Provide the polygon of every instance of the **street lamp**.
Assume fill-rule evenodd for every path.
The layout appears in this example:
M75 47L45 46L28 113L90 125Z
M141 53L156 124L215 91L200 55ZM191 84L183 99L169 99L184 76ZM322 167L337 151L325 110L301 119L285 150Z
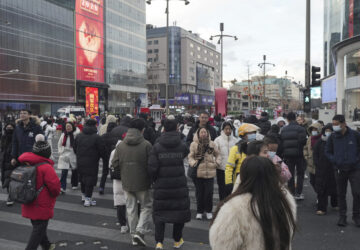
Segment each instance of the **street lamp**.
M14 69L10 70L6 72L0 74L0 76L8 75L11 74L15 74L19 72L19 69Z
M265 87L266 77L266 65L269 65L275 67L275 64L271 63L267 63L266 60L266 55L263 55L263 62L258 64L258 67L263 68L263 76L264 80L263 85L263 93L262 102L262 106L265 110L265 95L266 91Z
M166 28L166 45L167 43L166 50L166 59L167 61L166 66L167 64L166 71L166 84L165 82L166 90L166 114L169 115L169 97L168 99L169 79L170 75L169 73L170 71L169 66L170 68L169 55L169 1L171 0L165 0L166 2L166 10L165 12L167 17ZM186 0L177 0L180 1L184 1L185 5L191 4L190 3L190 1ZM147 0L146 3L150 5L152 1L153 0Z
M237 36L227 35L223 34L224 30L224 23L220 23L220 32L222 32L218 35L212 35L210 38L210 40L212 40L216 37L219 37L218 44L221 44L221 87L223 87L223 38L226 37L234 38L235 42L236 41L238 40Z

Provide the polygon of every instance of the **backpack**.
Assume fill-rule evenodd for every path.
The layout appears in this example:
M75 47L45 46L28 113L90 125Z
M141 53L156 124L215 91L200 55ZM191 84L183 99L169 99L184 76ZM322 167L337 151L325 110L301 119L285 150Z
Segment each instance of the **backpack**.
M36 170L38 166L48 163L43 162L37 164L33 166L29 165L20 166L14 169L10 175L9 194L10 200L18 202L22 204L28 204L34 201L43 189L44 185L38 190L36 190L36 179L37 175Z

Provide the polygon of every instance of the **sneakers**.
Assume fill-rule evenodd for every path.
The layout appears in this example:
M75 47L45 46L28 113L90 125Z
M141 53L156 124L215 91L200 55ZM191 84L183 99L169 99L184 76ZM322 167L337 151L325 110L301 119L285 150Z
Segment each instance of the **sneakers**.
M202 220L203 215L201 213L197 213L196 218L198 220Z
M101 188L99 188L99 193L100 195L104 195L104 188L99 187Z
M318 210L317 212L316 210L316 215L322 216L327 214L326 213L325 211L324 211Z
M144 235L138 232L136 232L133 237L133 243L134 241L138 244L136 245L142 246L146 246L146 243L144 239Z
M352 218L356 226L356 227L360 227L360 216L353 216L353 218Z
M83 193L82 196L81 201L84 202L86 197L85 196Z
M206 213L206 216L207 220L212 220L213 216L212 213Z
M163 244L159 242L156 244L156 245L155 249L158 250L163 250L164 248L163 249Z
M12 206L14 203L15 202L11 200L9 196L6 202L6 206Z
M300 194L295 194L294 197L295 200L300 200L298 201L303 200L304 200L304 195L302 194L298 195Z
M182 237L179 242L174 242L174 248L176 249L180 249L184 243L184 241Z
M85 207L90 207L91 205L91 198L87 197L85 197L84 206Z
M95 200L92 198L90 198L90 205L92 206L96 206L96 200Z
M72 186L72 190L77 190L78 188L78 186Z
M54 250L56 248L56 244L52 243L48 249L49 250Z
M338 221L337 225L341 227L346 227L347 225L346 216L340 216L339 220Z
M129 229L128 226L121 226L120 231L121 234L126 234L127 233Z
M60 194L65 194L66 192L66 190L62 188L61 187Z
M132 238L132 245L134 246L138 246L138 242L134 240L136 239L133 237Z

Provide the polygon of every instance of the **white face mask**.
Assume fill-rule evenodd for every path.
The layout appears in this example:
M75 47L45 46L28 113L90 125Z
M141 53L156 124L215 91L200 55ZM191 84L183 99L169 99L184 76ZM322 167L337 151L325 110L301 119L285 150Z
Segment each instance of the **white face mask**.
M248 134L247 137L247 141L250 142L256 140L256 134Z
M333 126L333 130L336 132L342 131L341 130L341 126L339 125L335 126Z
M331 132L325 132L325 136L328 137L333 133Z
M277 152L269 151L268 150L268 155L270 159L273 159L275 157L276 153Z
M318 135L318 131L312 131L312 136L317 136Z

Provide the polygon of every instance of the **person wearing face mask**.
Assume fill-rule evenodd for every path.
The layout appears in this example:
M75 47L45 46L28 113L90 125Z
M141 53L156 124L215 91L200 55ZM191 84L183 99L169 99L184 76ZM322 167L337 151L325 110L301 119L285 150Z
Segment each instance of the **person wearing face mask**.
M233 189L233 185L235 181L237 176L240 172L240 168L243 161L246 157L246 149L248 143L256 140L256 134L258 130L259 132L259 127L253 124L244 123L238 128L238 133L241 140L237 144L231 148L227 161L225 169L225 179L226 193L227 195L231 193Z
M283 155L285 163L287 164L292 175L292 178L289 180L288 185L290 192L294 195L295 199L300 200L304 199L302 192L303 188L304 176L305 171L304 166L304 162L303 149L305 145L307 140L306 133L305 129L296 122L296 116L294 112L290 112L287 117L289 124L283 128L280 134L282 142ZM297 177L297 184L295 190L295 170Z
M222 128L221 135L215 139L215 143L218 147L220 151L221 155L222 161L220 165L216 171L217 173L217 181L219 189L219 196L220 200L221 200L225 199L226 195L225 184L225 169L230 151L231 148L237 143L238 139L235 138L232 132L233 132L233 126L231 122L225 122L222 124Z
M9 123L5 125L5 128L4 133L1 137L0 154L0 160L1 178L2 188L7 189L8 193L9 191L9 187L10 177L11 173L14 168L11 163L12 158L11 154L12 146L12 142L13 132L15 128L15 124ZM11 206L14 202L9 199L9 196L6 203L7 206Z
M326 146L325 153L327 157L333 165L335 169L335 175L337 184L339 207L339 219L337 225L343 227L347 225L347 220L346 213L347 215L346 195L348 182L350 182L353 198L353 220L356 226L360 228L360 134L347 126L344 115L335 115L332 120L332 125L334 132L327 141Z
M325 148L327 140L331 136L332 132L332 124L330 123L322 128L321 139L317 142L313 148L313 158L315 169L315 189L317 196L318 201L316 214L321 216L326 214L327 210L328 202L328 197L331 196L331 205L334 209L338 210L338 203L337 192L335 183L336 183L334 170L332 164L328 159L325 154Z
M308 128L308 132L311 136L308 137L307 142L305 146L303 151L305 160L306 160L308 172L309 172L310 179L310 183L314 189L315 191L315 168L313 160L313 148L317 141L321 139L321 131L322 127L320 123L314 123Z

